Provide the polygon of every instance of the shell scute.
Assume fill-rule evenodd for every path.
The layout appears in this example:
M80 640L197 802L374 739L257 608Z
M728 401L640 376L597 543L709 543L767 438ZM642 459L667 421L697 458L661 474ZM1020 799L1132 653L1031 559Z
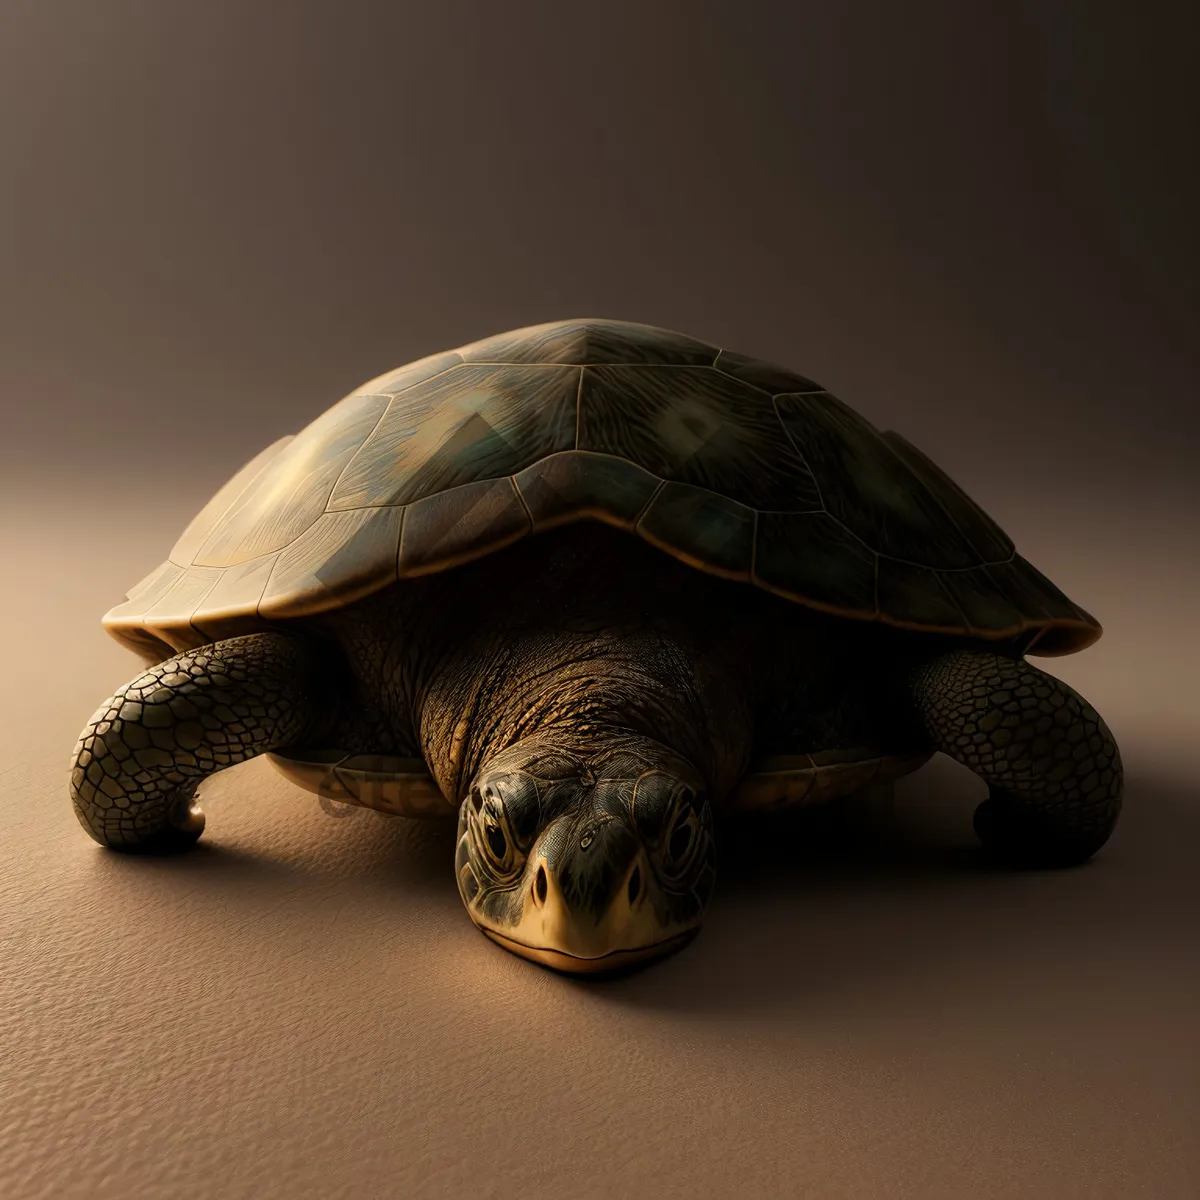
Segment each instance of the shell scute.
M958 569L979 565L981 558L937 499L898 459L894 451L873 426L838 399L824 392L807 395L777 397L775 402L781 418L819 484L824 509L868 545L883 555L931 567Z
M757 388L771 396L787 394L823 391L821 385L806 377L745 355L723 349L713 364L717 371Z
M625 528L633 528L639 516L662 482L658 476L622 458L593 452L570 450L549 455L514 476L516 487L530 514L534 532L585 517L594 517Z
M346 468L328 500L330 510L407 504L477 480L513 474L550 453L574 447L579 368L550 365L491 365L465 364L434 376L393 398L385 413Z
M646 540L670 552L676 557L726 578L748 579L752 568L755 540L756 510L711 490L669 481L656 494L638 523L637 531Z
M426 574L472 560L514 542L531 530L530 517L510 477L468 483L425 498L409 506L406 512L399 553L399 574L404 577Z
M762 513L759 517L753 580L773 592L809 603L820 609L870 615L876 613L875 588L877 556L826 512L800 513Z
M821 507L818 489L804 462L784 440L770 398L758 390L728 379L710 368L657 369L625 366L586 368L580 391L578 447L624 458L664 479L706 488L753 508L807 511Z
M274 456L237 496L195 554L195 565L224 568L284 548L306 531L324 511L340 475L376 425L388 405L389 397L372 394L352 394L318 417Z
M323 513L303 534L277 555L257 607L260 615L266 618L296 616L323 611L373 592L395 580L397 573L397 557L404 511L396 506Z

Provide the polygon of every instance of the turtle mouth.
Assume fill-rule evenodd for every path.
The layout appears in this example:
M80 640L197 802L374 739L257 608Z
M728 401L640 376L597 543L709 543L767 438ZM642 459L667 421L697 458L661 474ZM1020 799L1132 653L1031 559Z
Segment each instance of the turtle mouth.
M698 932L697 927L645 946L609 951L597 956L579 956L549 947L539 947L517 941L484 926L480 926L481 932L498 945L514 954L559 972L577 975L601 975L615 973L646 965L678 951L692 941Z

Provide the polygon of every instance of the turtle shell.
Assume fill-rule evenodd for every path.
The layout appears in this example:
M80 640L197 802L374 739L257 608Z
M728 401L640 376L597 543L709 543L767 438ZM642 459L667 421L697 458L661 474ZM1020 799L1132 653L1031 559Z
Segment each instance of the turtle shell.
M417 361L361 385L294 436L276 441L239 471L191 522L165 561L103 619L108 631L152 661L193 646L350 603L395 581L453 567L550 527L590 517L624 528L695 568L752 584L815 609L915 630L980 637L1049 656L1079 650L1099 637L1100 625L1017 553L1011 540L944 472L898 433L880 431L812 379L660 328L609 320L577 320L523 328Z

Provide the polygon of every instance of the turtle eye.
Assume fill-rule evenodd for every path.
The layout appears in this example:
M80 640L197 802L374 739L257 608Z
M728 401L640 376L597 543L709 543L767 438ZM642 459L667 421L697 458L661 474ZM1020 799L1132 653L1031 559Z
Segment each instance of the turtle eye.
M700 797L689 788L683 791L675 807L673 823L663 851L663 864L668 874L677 879L689 870L703 841Z
M486 785L471 789L469 805L469 818L473 833L473 839L479 850L481 863L489 864L492 870L504 878L520 864L509 828L508 814L504 803L493 787Z
M485 838L489 852L498 864L503 862L508 848L508 843L504 831L497 825L485 820Z
M498 848L502 837L513 854L522 854L529 849L541 826L541 804L536 780L524 771L493 773L485 780L473 785L469 796L473 819L481 826L479 832L481 839L489 839L493 848ZM495 835L488 832L488 826L498 827ZM497 859L503 858L505 851L497 850Z
M668 862L673 866L681 864L685 859L695 835L691 825L684 817L677 824L668 843L667 856Z

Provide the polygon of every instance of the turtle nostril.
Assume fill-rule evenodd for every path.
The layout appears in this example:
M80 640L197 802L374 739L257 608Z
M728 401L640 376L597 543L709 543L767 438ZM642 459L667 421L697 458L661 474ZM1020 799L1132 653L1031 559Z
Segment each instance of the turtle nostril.
M640 865L634 867L634 870L630 877L628 885L628 900L631 905L635 903L640 893L641 880Z
M539 866L535 881L535 894L539 903L544 903L546 899L548 888L547 879L544 866Z

